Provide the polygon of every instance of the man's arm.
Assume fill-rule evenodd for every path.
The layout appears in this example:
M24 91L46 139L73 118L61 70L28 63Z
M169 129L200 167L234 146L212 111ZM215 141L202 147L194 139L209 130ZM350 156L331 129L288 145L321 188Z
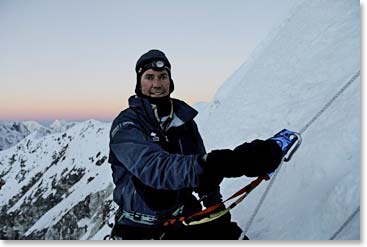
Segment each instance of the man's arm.
M202 172L202 168L199 162L200 155L189 155L171 154L163 150L160 145L153 142L150 136L147 136L133 121L125 119L118 124L114 124L111 129L110 149L121 164L131 173L146 185L156 189L177 190L184 188L196 188L199 184L199 177Z

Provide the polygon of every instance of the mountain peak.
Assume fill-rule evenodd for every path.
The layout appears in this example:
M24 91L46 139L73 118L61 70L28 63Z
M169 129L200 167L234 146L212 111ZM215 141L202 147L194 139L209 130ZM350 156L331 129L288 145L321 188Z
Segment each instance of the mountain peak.
M52 131L57 133L62 132L64 132L75 125L77 123L73 122L69 122L65 120L55 120L50 126L50 127Z

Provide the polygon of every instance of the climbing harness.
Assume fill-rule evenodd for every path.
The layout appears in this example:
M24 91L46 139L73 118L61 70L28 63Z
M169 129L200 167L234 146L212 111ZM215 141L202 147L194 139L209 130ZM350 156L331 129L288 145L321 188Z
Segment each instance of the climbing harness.
M258 178L235 193L223 202L214 205L203 210L186 217L177 215L179 216L167 220L164 224L164 226L168 226L178 224L176 223L181 223L186 226L190 226L195 225L206 223L216 219L226 214L237 205L254 189L264 180L268 180L270 178L266 175ZM238 197L240 197L228 207L225 207L224 203Z
M116 232L117 228L117 224L120 219L122 216L122 210L118 209L115 214L114 221L114 223L111 223L107 221L107 224L111 229L110 233L106 235L103 239L104 240L117 240L117 236Z

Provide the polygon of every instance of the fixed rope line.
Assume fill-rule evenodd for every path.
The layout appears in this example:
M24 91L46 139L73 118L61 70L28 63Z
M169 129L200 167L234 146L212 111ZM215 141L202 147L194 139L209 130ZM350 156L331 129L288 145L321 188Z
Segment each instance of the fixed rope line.
M274 172L274 173L271 180L270 180L268 185L262 196L259 201L259 202L249 220L247 223L245 228L243 232L243 235L247 235L246 234L253 222L258 212L264 201L278 174L280 170L280 167ZM281 166L282 164L279 165Z
M358 208L351 214L340 228L328 239L330 240L334 240L340 233L350 222L356 215L360 210L360 206L358 206Z
M305 125L300 131L299 133L302 134L323 114L340 95L360 76L360 70L358 70L347 82L326 104L322 107L320 111L316 113L312 119L308 122ZM267 187L259 201L245 228L242 234L246 234L253 222L257 214L268 194L281 168L282 162L274 173Z
M360 70L358 70L348 82L331 98L317 114L301 129L299 133L301 134L307 130L323 113L327 108L329 108L332 103L349 87L360 75Z

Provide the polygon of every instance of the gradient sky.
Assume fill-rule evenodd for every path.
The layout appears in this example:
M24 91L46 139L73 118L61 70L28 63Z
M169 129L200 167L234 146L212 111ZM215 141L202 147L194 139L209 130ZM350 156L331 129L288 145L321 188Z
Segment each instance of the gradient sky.
M301 0L259 0L199 1L190 0L180 1L158 0L154 1L68 0L0 0L0 120L50 120L55 119L82 120L91 118L110 121L126 106L128 97L133 94L136 81L135 64L140 55L151 49L160 49L165 52L172 65L172 74L175 84L175 90L171 96L190 103L211 100L219 86L242 64L259 43L275 27L289 14L289 10Z

